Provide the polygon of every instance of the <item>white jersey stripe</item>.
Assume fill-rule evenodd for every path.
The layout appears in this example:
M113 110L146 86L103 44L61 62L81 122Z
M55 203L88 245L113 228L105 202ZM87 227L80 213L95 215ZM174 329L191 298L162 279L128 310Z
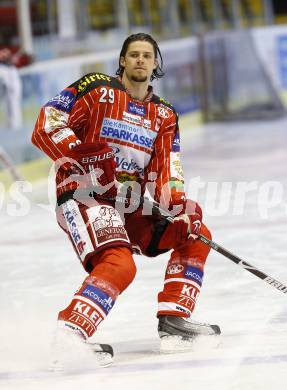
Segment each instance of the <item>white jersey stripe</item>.
M164 281L164 285L165 284L173 282L178 282L188 284L193 286L197 288L197 289L201 289L201 286L197 283L196 282L189 279L183 278L169 278Z

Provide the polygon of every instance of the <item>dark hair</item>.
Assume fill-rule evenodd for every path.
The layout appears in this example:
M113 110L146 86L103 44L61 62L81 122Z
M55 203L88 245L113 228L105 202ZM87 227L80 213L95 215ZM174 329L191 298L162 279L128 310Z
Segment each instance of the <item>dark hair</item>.
M137 41L144 41L148 42L153 46L155 58L160 58L160 62L157 66L153 71L151 77L151 81L155 79L158 79L164 76L164 71L162 70L163 66L163 61L161 53L157 43L149 34L143 33L136 33L138 34L133 34L126 38L126 39L123 44L120 54L119 59L119 66L116 72L116 75L122 76L124 71L124 67L120 64L121 57L125 57L127 51L130 44L131 43Z

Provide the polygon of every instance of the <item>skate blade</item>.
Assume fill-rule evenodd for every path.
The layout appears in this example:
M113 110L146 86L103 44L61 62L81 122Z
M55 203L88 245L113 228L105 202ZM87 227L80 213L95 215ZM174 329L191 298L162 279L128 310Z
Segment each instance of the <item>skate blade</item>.
M106 352L93 352L93 354L97 367L106 367L110 366L113 362L114 361L113 356Z
M66 357L55 358L49 362L48 370L56 373L59 372L79 370L88 370L100 368L105 368L110 366L113 362L113 357L109 354L105 352L97 352L89 356L89 360L87 357L81 361L74 359L69 359Z
M58 372L63 372L64 370L64 365L60 360L54 359L49 362L48 371L49 369L49 371L57 373Z
M164 354L179 353L196 351L206 349L213 349L218 347L220 343L220 339L219 335L197 335L196 337L189 339L184 339L180 336L172 335L170 336L165 336L161 338L160 343L160 352Z
M193 347L193 341L195 341L191 339L189 340L183 340L182 337L174 335L175 336L165 336L161 338L160 343L160 352L165 354L182 352L191 351Z

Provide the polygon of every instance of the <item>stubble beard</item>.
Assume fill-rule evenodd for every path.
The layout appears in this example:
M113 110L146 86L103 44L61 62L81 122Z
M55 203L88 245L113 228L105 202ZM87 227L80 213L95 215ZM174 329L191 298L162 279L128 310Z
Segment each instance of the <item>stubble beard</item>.
M130 78L131 81L142 83L140 82L146 82L147 80L147 76L145 75L131 75Z

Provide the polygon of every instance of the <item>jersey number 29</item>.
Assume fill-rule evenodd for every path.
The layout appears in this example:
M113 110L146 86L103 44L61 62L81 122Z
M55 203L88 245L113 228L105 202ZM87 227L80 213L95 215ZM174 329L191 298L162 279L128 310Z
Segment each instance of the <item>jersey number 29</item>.
M100 95L99 102L101 103L105 103L109 102L110 103L114 103L114 90L112 89L108 89L103 87L103 88L100 89L101 97Z

